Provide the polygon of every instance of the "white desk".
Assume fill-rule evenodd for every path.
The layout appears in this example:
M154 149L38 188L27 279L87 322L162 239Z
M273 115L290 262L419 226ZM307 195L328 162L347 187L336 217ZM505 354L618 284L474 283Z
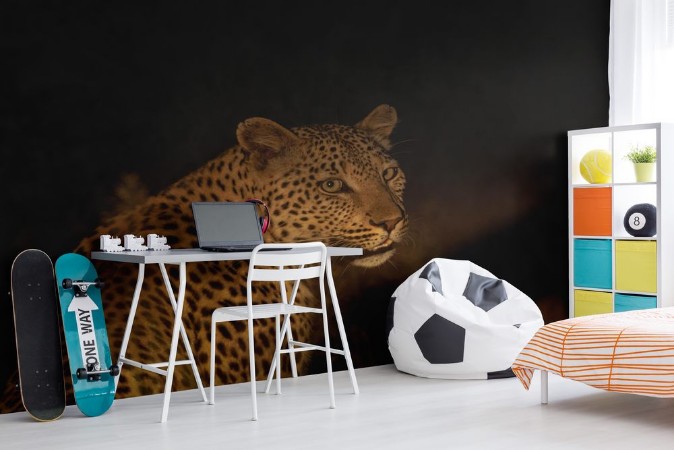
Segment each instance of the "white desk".
M191 365L194 376L204 402L208 402L206 396L189 340L181 320L185 297L186 285L186 264L196 262L249 260L252 252L242 252L230 253L205 251L200 249L174 249L166 251L108 252L95 251L90 255L93 260L138 264L138 276L118 360L120 371L125 363L166 377L161 423L167 421L175 365ZM169 357L167 362L151 363L135 361L125 357L144 279L145 264L158 264L163 278L170 302L175 313ZM363 255L362 248L328 247L328 256L326 273L330 295L342 344L343 350L331 349L331 353L339 354L345 357L353 389L355 394L359 392L332 274L331 257ZM165 264L175 264L179 266L179 285L177 299L170 282ZM186 349L188 359L176 361L177 348L179 335ZM297 376L295 369L293 364L293 376Z

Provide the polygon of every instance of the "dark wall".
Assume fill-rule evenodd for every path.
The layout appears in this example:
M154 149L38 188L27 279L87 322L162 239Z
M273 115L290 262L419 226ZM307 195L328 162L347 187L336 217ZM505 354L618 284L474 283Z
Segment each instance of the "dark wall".
M395 107L401 120L393 136L393 154L408 176L406 203L411 220L410 240L389 266L367 272L350 272L358 286L344 287L344 301L358 366L390 362L383 331L386 301L399 282L431 257L469 258L517 286L540 304L547 321L565 318L567 305L566 130L607 125L608 95L607 83L609 0L493 2L388 1L384 2L195 2L146 4L93 3L5 1L0 7L0 43L3 65L0 88L0 180L5 214L0 222L0 292L8 292L11 261L22 248L42 248L55 258L94 230L102 212L111 209L112 194L123 173L138 173L150 192L156 192L234 144L236 124L251 116L265 116L287 126L315 123L355 123L381 102ZM1 342L13 342L10 297L0 302ZM5 344L5 359L14 357L11 344ZM3 363L0 381L14 367Z

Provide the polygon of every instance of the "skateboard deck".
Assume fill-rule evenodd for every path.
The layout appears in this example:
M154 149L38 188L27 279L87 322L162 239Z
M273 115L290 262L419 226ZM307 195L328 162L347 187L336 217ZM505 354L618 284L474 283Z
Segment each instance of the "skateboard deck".
M26 411L35 419L41 421L49 421L57 419L63 414L66 404L58 309L53 265L48 255L39 250L30 249L22 252L14 260L11 272L11 292L13 307L21 397Z
M106 412L113 403L115 392L115 377L120 372L112 364L100 290L102 283L98 282L96 270L90 260L79 254L70 253L62 256L56 261L56 277L73 387L76 404L82 413L88 416L98 416Z

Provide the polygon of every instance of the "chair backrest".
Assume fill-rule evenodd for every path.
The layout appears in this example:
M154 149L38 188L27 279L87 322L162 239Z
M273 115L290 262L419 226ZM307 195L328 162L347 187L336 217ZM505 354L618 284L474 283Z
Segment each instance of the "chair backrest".
M260 244L252 251L248 276L249 285L252 281L290 281L324 277L327 255L327 249L323 243L319 242L292 244L287 243L277 244ZM274 248L288 249L274 252Z

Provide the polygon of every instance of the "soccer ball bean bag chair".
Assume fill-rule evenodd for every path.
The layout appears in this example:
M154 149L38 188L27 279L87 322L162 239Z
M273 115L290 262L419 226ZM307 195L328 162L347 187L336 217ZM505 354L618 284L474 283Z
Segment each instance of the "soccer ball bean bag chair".
M531 299L506 281L498 279L488 271L468 261L433 259L401 284L394 293L389 304L388 319L388 346L398 370L422 377L456 379L487 379L513 376L510 367L522 349L543 324L541 312Z

